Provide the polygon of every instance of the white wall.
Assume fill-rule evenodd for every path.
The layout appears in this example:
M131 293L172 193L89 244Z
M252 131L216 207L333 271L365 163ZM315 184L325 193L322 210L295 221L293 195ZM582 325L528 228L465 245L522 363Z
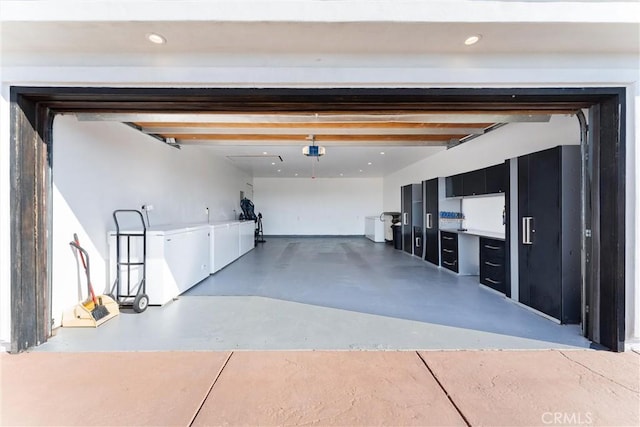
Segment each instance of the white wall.
M505 198L504 194L481 197L477 197L465 198L461 200L462 211L465 216L465 220L463 223L464 228L472 230L481 230L501 233L505 233L505 226L502 221L502 216L505 205Z
M152 204L155 209L148 213L151 226L164 224L207 223L206 207L210 208L210 221L234 218L234 210L239 211L239 195L241 190L249 191L253 179L224 160L214 156L202 147L184 147L179 151L120 123L106 122L78 122L74 116L57 116L54 122L53 133L53 229L52 234L53 256L53 293L52 310L57 325L63 310L75 304L81 296L86 296L85 289L78 289L78 268L69 243L74 233L78 233L81 245L90 253L92 282L99 293L108 288L107 275L108 250L106 232L115 228L112 213L115 209L139 209L144 204Z
M513 123L497 129L487 134L451 149L436 154L385 177L384 182L384 211L397 211L400 207L400 187L410 183L416 183L439 176L447 176L482 168L504 162L504 160L559 145L580 144L579 122L575 116L555 116L547 123Z
M263 212L263 226L265 235L364 235L364 216L379 215L382 210L382 178L363 179L295 178L254 178L254 201L256 212Z

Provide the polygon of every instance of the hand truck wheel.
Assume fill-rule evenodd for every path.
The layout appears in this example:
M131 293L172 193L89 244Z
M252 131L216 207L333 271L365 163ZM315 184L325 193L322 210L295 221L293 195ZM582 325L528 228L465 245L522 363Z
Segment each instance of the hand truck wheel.
M147 295L145 294L137 294L133 302L133 310L137 313L141 313L146 310L149 304L149 299Z

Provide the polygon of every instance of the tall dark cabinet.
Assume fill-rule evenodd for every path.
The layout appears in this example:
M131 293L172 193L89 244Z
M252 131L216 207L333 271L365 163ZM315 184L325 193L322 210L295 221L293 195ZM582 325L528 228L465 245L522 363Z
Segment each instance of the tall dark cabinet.
M425 225L424 248L424 259L436 265L440 265L439 258L439 238L438 234L439 226L439 207L438 178L423 181L423 186L425 191L423 205L424 203L424 219Z
M580 231L580 146L562 146L524 156L518 158L518 255L519 301L564 323L579 323L581 319Z
M402 224L402 232L403 250L408 253L422 256L422 201L422 184L411 184L402 187L401 196L402 214L401 218Z

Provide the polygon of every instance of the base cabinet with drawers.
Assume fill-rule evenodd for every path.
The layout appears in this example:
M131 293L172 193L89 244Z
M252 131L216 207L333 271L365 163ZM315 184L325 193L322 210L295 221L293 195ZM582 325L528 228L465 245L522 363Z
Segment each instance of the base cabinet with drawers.
M480 237L480 283L502 293L506 293L505 268L506 263L505 250L505 242L502 240L492 239L484 237Z
M461 275L478 275L478 267L479 261L478 250L478 236L469 234L440 230L440 236L441 258L441 266Z
M441 231L440 235L441 243L440 242L441 252L441 266L457 273L459 272L458 245L458 235L455 233Z

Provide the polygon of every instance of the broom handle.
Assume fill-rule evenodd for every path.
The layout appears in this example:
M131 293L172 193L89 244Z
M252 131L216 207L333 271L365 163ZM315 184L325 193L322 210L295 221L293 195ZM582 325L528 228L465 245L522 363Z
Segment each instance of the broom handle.
M76 233L74 233L73 238L74 236L74 241L75 245L79 250L81 261L85 270L87 273L87 280L88 288L90 295L92 301L93 301L94 305L97 305L97 301L92 285L91 285L89 273L87 269L87 266L84 255L83 250L81 250L78 237Z

